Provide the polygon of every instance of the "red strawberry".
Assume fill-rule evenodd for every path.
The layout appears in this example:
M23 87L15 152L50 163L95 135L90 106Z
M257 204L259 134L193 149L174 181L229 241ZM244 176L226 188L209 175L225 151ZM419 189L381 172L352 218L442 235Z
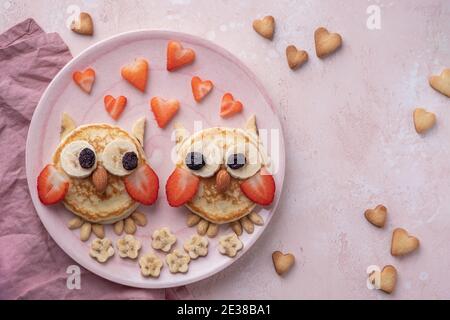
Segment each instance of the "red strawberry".
M195 52L191 49L183 48L180 42L176 41L169 41L167 48L167 70L172 71L185 65L192 63L195 59Z
M184 204L193 198L197 192L200 181L198 177L192 174L188 171L184 169L177 167L170 176L167 181L166 186L166 194L169 205L173 207L178 207Z
M125 107L127 102L127 98L124 96L119 96L116 100L112 95L108 95L104 97L104 102L106 111L107 111L114 120L118 120Z
M150 106L159 127L164 128L168 123L175 115L179 109L179 101L175 99L164 100L164 99L157 97L151 98Z
M274 198L275 192L275 182L272 175L269 174L263 169L257 173L253 176L241 183L240 187L242 192L251 200L256 203L260 205L267 205L271 204Z
M242 111L243 110L243 106L241 102L234 99L231 93L225 93L222 99L221 105L220 116L225 118L233 115Z
M159 187L159 180L156 174L148 164L142 165L129 175L125 177L124 181L126 189L131 198L140 203L146 205L151 205L157 200Z
M84 91L87 93L90 93L94 82L95 80L95 71L91 68L89 68L82 72L76 70L73 74L73 79L76 84Z
M58 171L54 165L49 164L42 170L37 179L37 185L38 195L41 202L46 205L54 204L64 199L65 196L69 188L69 181L66 176L65 176Z
M208 80L202 81L199 77L195 76L194 76L191 81L192 90L194 98L197 102L199 102L212 90L213 86L213 85L212 81Z
M139 58L133 62L121 68L121 73L122 77L135 87L141 91L145 92L148 76L148 63L145 59Z

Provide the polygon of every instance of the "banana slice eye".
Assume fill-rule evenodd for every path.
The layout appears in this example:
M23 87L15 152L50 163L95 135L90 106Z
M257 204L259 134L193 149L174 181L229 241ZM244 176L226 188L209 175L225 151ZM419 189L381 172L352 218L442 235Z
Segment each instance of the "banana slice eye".
M130 174L138 165L139 160L138 158L136 146L131 141L124 139L115 139L106 146L103 151L102 157L102 161L103 165L107 171L114 175L121 176L125 176Z
M61 167L69 176L79 178L84 178L90 175L95 169L97 165L97 158L94 147L85 141L79 140L70 143L62 150L60 158Z
M261 157L258 148L253 144L249 142L242 140L238 140L231 144L228 148L225 154L226 160L226 168L229 174L233 177L239 179L246 179L254 175L260 170L261 166Z
M188 168L195 171L199 170L205 166L206 165L203 154L199 152L189 152L186 157L185 159L185 163Z
M223 161L223 154L222 149L218 147L213 143L208 143L205 141L198 141L191 146L187 151L186 155L184 159L184 164L194 175L206 178L214 175L219 169Z
M244 154L242 153L233 153L229 155L227 159L227 166L231 169L235 170L245 166L246 162L246 158Z

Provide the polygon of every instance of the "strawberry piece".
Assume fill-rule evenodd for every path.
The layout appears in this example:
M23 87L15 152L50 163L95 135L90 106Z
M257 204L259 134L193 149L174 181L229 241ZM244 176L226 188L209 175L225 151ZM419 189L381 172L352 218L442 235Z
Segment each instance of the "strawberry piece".
M242 192L252 201L260 205L267 205L271 204L274 198L275 192L275 182L272 175L269 174L263 169L251 177L241 183L240 187Z
M69 181L66 176L62 174L58 171L54 165L49 164L41 171L37 179L37 185L38 195L41 202L45 205L51 205L63 200L69 188Z
M73 79L76 84L84 91L87 93L90 93L92 89L93 84L95 80L95 71L91 68L89 68L81 72L76 70L73 74Z
M104 103L106 111L107 111L114 120L118 120L125 107L127 102L127 98L124 96L119 96L116 100L112 95L108 95L104 97Z
M167 48L167 70L172 71L188 64L192 63L195 59L195 53L192 49L184 48L183 47L180 42L176 41L169 41Z
M132 85L136 88L143 92L145 92L148 76L148 71L149 69L147 60L138 57L135 61L129 64L122 67L121 72L122 77L126 80Z
M200 181L198 177L192 174L188 171L184 169L177 167L172 173L168 179L166 185L166 194L169 205L173 207L178 207L184 204L193 198L197 192L199 185Z
M179 109L179 100L173 99L165 100L159 97L155 97L151 99L150 106L159 127L164 128L168 123L175 115Z
M220 116L224 118L229 117L233 115L242 111L243 110L243 106L241 102L237 100L234 100L233 95L230 93L225 93L222 99L221 105Z
M140 203L146 205L151 205L157 200L159 188L159 181L158 177L151 167L147 164L142 165L129 175L125 177L124 181L125 187L127 191L131 198Z
M191 81L192 90L194 98L197 102L199 102L212 90L213 86L213 85L212 81L208 80L202 81L198 76L194 76Z

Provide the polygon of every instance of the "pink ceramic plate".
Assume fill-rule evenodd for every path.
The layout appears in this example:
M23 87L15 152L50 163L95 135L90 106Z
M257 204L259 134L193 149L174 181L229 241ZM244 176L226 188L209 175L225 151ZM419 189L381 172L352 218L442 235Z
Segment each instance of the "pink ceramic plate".
M284 175L285 155L281 127L273 106L265 91L250 71L237 59L225 50L207 41L185 34L157 31L137 31L119 35L99 43L86 50L64 67L47 88L36 109L29 129L26 152L26 167L30 193L38 215L49 233L59 246L79 264L100 276L115 282L131 286L147 288L164 288L187 284L203 279L216 273L228 266L236 260L220 254L217 249L218 237L211 239L207 257L192 261L187 274L171 274L165 264L158 279L142 277L137 261L122 259L117 254L104 265L98 263L88 255L89 245L94 236L86 243L79 241L79 230L70 231L65 225L72 216L61 204L53 206L44 206L39 201L36 188L36 178L43 166L51 161L51 157L59 141L60 119L62 111L68 112L78 125L97 122L114 123L131 132L131 126L136 119L144 115L147 119L145 150L151 165L160 178L160 190L158 202L151 206L143 206L139 209L147 214L149 222L146 227L139 227L136 236L143 244L141 254L152 250L150 243L152 231L167 225L177 237L177 247L181 248L185 239L196 232L195 228L189 228L185 225L187 208L172 208L167 204L164 189L165 183L173 168L169 155L175 142L171 139L173 122L165 129L158 128L149 107L149 100L156 95L180 100L181 108L174 120L182 123L193 133L195 121L204 127L219 126L241 127L249 115L256 113L259 129L268 135L266 146L274 161L277 169L275 176L277 189L276 198L272 206L259 210L266 222L264 226L255 228L255 233L241 235L244 246L238 257L247 252L264 230L275 210L281 193ZM138 92L120 77L120 68L137 57L145 57L150 63L149 81L146 93ZM181 41L184 46L196 50L196 60L193 64L173 72L166 72L166 45L170 39ZM219 115L221 96L228 91L244 103L244 112L229 119L221 119ZM120 119L116 122L111 119L104 109L103 98L106 94L127 96L128 104ZM212 92L198 105L193 98L189 82L194 74L213 81L215 86ZM82 70L92 66L96 72L96 81L90 95L84 93L72 82L72 73L76 70ZM105 234L115 242L117 238L111 226L107 226ZM224 226L220 229L221 234L231 231ZM163 259L163 254L157 253Z

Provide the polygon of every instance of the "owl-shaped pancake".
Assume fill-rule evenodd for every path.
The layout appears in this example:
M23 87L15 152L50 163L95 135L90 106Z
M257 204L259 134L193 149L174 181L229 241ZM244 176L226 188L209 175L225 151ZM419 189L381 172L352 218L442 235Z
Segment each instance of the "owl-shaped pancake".
M158 193L159 184L157 176L148 164L142 145L145 123L145 118L139 119L134 126L132 135L118 126L106 124L88 124L76 127L73 121L67 114L63 114L61 140L53 156L53 163L46 166L38 177L38 192L41 202L45 204L51 204L62 201L66 208L84 220L98 224L110 224L128 217L137 207L140 203L149 205L156 201Z
M213 224L224 224L239 220L251 213L257 204L265 206L272 203L275 193L275 182L268 169L269 163L268 157L259 139L255 115L248 119L244 129L238 128L216 127L205 129L191 135L180 124L176 124L176 149L177 157L175 169L169 178L166 185L166 193L169 204L174 207L185 205L190 211Z

